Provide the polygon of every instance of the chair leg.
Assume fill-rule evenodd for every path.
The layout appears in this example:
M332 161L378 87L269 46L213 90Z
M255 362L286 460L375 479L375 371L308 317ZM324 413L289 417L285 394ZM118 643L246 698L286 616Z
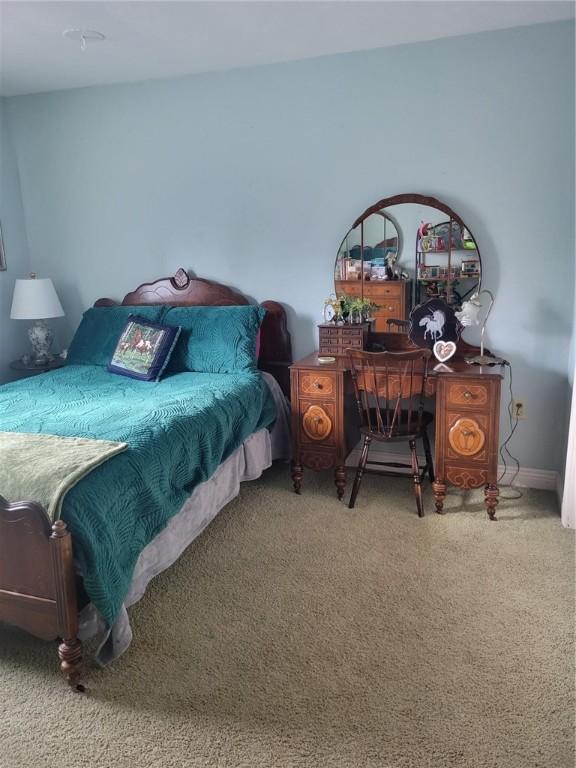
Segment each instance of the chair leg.
M411 461L412 467L417 508L419 517L423 517L424 515L420 474L416 449L416 444L415 440L410 440L409 444L411 452Z
M354 508L362 477L364 473L367 461L370 443L371 443L371 439L369 436L365 436L364 442L353 485L350 500L348 505L350 509Z
M428 467L428 471L430 482L433 483L435 479L434 470L433 460L431 450L430 441L428 435L425 430L422 436L424 447L426 459Z

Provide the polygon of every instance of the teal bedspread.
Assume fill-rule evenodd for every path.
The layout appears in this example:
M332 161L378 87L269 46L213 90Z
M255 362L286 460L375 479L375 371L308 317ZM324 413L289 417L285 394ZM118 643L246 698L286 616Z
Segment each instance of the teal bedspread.
M218 466L253 432L272 424L276 415L275 405L267 385L258 372L216 374L187 372L168 375L159 382L144 382L112 374L100 367L70 365L53 372L0 386L0 430L102 439L128 443L128 450L112 458L94 470L66 495L62 515L73 535L74 555L82 574L87 594L109 624L113 623L127 593L136 561L141 551L165 526L198 484L210 477Z

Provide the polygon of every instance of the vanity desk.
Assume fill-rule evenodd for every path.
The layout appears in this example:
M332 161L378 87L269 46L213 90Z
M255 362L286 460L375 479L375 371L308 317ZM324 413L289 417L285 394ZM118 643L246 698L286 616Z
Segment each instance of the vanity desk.
M436 511L442 513L448 485L466 489L485 488L485 504L490 519L494 519L498 497L497 476L499 438L500 388L503 374L500 366L474 366L463 361L463 342L456 357L444 365L430 365L426 393L435 398L435 481L433 485ZM359 441L359 421L347 357L338 357L334 363L320 363L316 352L291 365L291 393L293 448L292 480L296 494L301 492L304 468L316 470L333 468L338 499L343 499L346 486L346 460ZM404 334L378 334L379 342L385 337L384 347L392 351L413 348Z
M360 422L346 348L398 352L438 346L437 353L444 363L429 362L425 394L435 401L435 481L433 485L436 511L442 513L448 485L466 489L484 488L486 508L490 519L494 519L497 501L500 395L503 374L502 361L483 354L484 327L495 297L489 290L482 290L482 262L477 241L461 217L449 206L435 198L418 194L401 194L379 200L355 220L341 242L334 266L335 293L325 303L324 324L319 327L319 351L291 366L291 391L293 439L293 481L295 492L300 493L304 469L334 469L338 499L343 499L346 483L346 460L360 440ZM466 325L479 325L482 318L481 350L462 340L461 333ZM380 377L398 387L398 378L391 368ZM335 362L319 363L319 355L333 357ZM368 319L372 321L357 324L343 321ZM487 295L491 298L487 308L480 298ZM472 356L484 366L467 363Z

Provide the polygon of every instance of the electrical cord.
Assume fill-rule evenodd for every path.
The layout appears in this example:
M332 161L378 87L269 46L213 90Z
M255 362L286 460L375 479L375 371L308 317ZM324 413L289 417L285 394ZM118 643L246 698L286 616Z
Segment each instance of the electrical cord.
M510 399L507 408L509 420L509 433L500 447L499 452L504 468L498 480L500 487L504 488L508 488L513 491L513 495L500 493L500 499L515 500L523 497L523 492L513 485L520 472L520 462L510 451L508 446L518 426L518 415L513 413L513 404L514 400L513 391L513 380L512 367L509 361L504 360L504 364L509 370L509 385ZM516 466L515 471L509 483L501 486L501 481L505 475L508 469L506 455Z

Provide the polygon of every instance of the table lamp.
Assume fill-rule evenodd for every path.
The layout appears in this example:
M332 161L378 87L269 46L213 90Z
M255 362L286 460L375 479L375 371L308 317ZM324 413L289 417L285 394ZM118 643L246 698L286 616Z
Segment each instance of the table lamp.
M487 311L481 324L481 332L480 355L465 359L468 364L483 365L498 365L504 362L501 358L484 354L484 341L485 329L488 318L494 302L494 297L491 291L485 289L473 294L469 300L463 302L461 311L454 313L464 327L472 325L480 325L480 321L479 317L482 304L479 297L484 294L488 295L490 300Z
M51 278L38 279L35 273L31 273L29 279L16 279L10 316L13 319L35 320L36 322L29 328L28 335L32 349L32 364L40 366L44 365L51 360L50 349L53 340L53 333L44 321L46 319L64 316L64 311L55 290Z

